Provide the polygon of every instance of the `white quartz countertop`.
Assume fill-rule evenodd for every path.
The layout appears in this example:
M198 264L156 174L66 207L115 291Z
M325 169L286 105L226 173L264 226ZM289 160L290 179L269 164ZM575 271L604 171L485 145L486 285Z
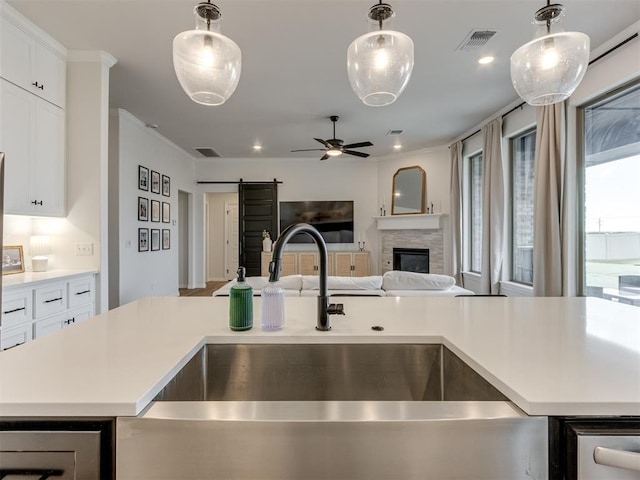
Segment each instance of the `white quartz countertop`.
M316 297L286 298L286 327L278 332L262 332L259 327L260 297L254 299L254 328L246 332L232 332L228 327L228 297L160 297L142 299L22 346L0 353L0 416L133 416L139 414L162 388L205 343L443 343L529 415L640 415L640 308L592 298L438 298L343 297L346 316L331 317L333 328L330 332L316 332ZM372 331L374 325L384 326L384 332Z
M43 282L48 282L54 280L66 280L78 276L90 274L96 274L97 270L62 269L61 269L42 272L32 272L30 271L17 274L5 275L2 278L2 284L3 290L10 290L13 288L36 286Z

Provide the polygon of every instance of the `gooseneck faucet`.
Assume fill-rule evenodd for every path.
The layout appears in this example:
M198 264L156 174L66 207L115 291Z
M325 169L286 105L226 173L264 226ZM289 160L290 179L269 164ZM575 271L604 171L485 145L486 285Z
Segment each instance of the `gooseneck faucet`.
M272 260L269 266L269 282L277 282L280 276L282 257L285 246L293 236L299 233L306 233L312 237L319 251L319 293L317 302L317 322L316 329L322 331L327 331L331 329L329 315L336 314L344 315L343 304L330 304L329 300L327 282L328 284L328 256L326 244L317 229L306 223L300 223L288 226L280 235L273 246L273 251Z

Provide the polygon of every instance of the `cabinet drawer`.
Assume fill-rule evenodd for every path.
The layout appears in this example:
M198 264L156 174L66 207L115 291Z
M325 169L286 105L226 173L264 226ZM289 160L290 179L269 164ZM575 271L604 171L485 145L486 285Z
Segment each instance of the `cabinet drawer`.
M1 324L3 328L11 328L30 321L32 318L32 289L17 292L7 293L3 292L2 301L2 313Z
M40 287L34 290L34 319L41 318L64 311L67 307L67 282L62 282Z
M26 323L22 325L14 328L6 329L4 327L0 333L1 338L0 341L0 350L3 350L17 346L27 342L32 339L31 330L31 323Z
M64 326L71 326L86 320L94 316L94 304L92 303L77 308L69 311L66 316L67 318Z
M68 282L69 288L69 308L73 308L77 306L83 305L94 302L94 280L93 276L72 280Z
M33 324L33 338L37 339L60 330L66 326L68 321L68 313L66 312L51 317L36 321Z

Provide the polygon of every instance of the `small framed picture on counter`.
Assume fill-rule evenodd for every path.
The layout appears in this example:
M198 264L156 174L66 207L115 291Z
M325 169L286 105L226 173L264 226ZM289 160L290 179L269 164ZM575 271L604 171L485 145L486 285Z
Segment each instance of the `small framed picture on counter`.
M23 246L3 246L2 251L2 275L22 273L24 272L24 267Z

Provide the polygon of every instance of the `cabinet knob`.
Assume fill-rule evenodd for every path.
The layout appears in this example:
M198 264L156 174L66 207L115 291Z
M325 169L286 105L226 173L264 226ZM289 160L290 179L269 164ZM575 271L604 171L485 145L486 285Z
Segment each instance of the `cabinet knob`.
M35 205L39 205L41 206L43 205L43 201L33 200L31 203Z
M37 81L36 82L32 82L32 86L35 86L37 89L39 86L39 85Z

